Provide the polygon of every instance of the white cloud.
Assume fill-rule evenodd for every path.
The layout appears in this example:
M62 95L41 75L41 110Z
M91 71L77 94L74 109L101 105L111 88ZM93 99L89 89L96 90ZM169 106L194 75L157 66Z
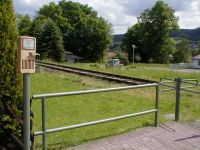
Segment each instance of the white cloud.
M113 24L114 33L124 33L128 30L126 29L131 26L137 22L137 18L146 8L150 8L155 4L156 0L71 0L74 1L79 2L83 4L87 4L92 7L98 12L98 15L103 17ZM179 16L179 24L181 28L195 28L200 27L200 0L163 0L171 6L176 11L175 15ZM23 13L23 14L27 13L31 15L32 16L34 16L36 10L37 11L44 4L46 4L52 1L52 0L15 0L14 1L15 8L18 13ZM57 2L60 0L53 0L55 2Z
M187 8L184 10L178 11L175 13L178 17L179 15L179 24L181 28L191 29L195 28L200 27L200 1L196 0L194 0L189 3L187 3Z
M126 1L114 0L89 0L85 1L84 2L85 5L87 1L87 4L92 7L98 12L99 16L102 16L114 25L113 26L114 33L124 33L127 31L127 27L131 26L132 25L137 22L136 16L131 16L125 13L126 9L122 4L126 3Z

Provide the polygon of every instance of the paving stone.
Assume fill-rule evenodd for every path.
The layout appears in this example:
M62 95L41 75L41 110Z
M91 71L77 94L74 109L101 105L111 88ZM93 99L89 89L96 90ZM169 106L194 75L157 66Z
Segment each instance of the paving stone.
M163 124L162 124L155 128L156 127L151 127L145 128L115 136L86 143L78 146L66 148L65 150L200 150L200 128L195 128L192 126L186 124L182 124L174 122Z

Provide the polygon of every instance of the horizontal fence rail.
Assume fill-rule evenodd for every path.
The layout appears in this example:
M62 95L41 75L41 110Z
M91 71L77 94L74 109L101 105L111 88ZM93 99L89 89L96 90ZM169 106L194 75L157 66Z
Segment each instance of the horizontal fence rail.
M39 99L44 97L48 98L53 97L70 96L75 95L90 94L95 93L105 92L118 91L123 90L134 89L139 88L150 87L159 85L156 83L153 83L151 84L136 85L130 86L121 87L109 88L101 89L89 90L81 91L69 92L57 93L45 94L33 95L32 98L35 99Z
M196 94L200 94L200 91L195 91L187 89L181 88L181 90L188 92L195 93Z
M153 83L151 84L147 84L130 86L122 87L109 88L101 89L90 90L80 91L68 92L58 93L44 94L34 95L33 94L32 99L42 99L42 131L36 131L34 132L34 136L42 135L42 141L43 149L47 150L47 134L72 129L88 126L103 123L118 120L133 117L143 115L151 113L155 113L155 118L154 123L155 127L157 127L158 119L158 108L159 90L159 86L157 83ZM155 108L153 109L135 113L129 114L124 115L110 118L94 121L84 123L68 126L50 129L46 129L46 99L48 98L66 96L81 95L86 94L90 94L103 92L107 92L125 90L142 88L146 88L147 87L156 87L156 93L155 104Z
M174 79L168 78L161 78L159 84L160 87L166 87L168 88L162 89L160 88L160 92L173 91L177 92L176 93L176 98L175 115L175 121L178 121L179 120L180 102L181 91L184 91L197 94L200 94L200 91L195 91L190 89L193 88L195 88L199 86L200 86L200 85L197 79L183 79L179 77ZM171 85L171 83L174 83L174 85Z
M181 90L188 92L195 93L196 94L200 94L200 91L196 91L188 89L190 88L195 88L199 86L200 86L199 82L197 81L199 80L193 79L182 79L181 82L186 84L190 84L192 86L183 86L182 85Z
M45 134L46 132L46 134L62 131L72 129L83 127L97 124L108 122L118 120L132 117L142 115L151 113L156 112L157 112L157 109L154 109L150 110L137 113L130 114L116 117L104 119L95 121L88 122L86 123L82 123L80 124L74 125L63 127L51 129L46 130ZM34 134L35 136L39 135L43 135L45 133L42 131L36 131L38 132L34 132Z

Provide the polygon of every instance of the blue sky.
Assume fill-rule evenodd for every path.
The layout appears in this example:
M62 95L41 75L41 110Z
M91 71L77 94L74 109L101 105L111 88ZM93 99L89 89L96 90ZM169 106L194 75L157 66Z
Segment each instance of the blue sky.
M97 11L99 16L101 16L108 20L113 26L113 31L115 34L118 33L125 33L129 27L136 23L137 22L137 18L146 8L150 8L155 4L156 0L70 0L72 1L79 2L83 4L87 4ZM176 11L175 15L179 17L179 24L181 28L193 29L194 28L200 27L200 0L163 0L167 3ZM34 16L35 12L41 7L45 4L47 4L52 1L56 2L57 4L58 0L13 0L15 9L16 12L22 14L28 14L32 16Z

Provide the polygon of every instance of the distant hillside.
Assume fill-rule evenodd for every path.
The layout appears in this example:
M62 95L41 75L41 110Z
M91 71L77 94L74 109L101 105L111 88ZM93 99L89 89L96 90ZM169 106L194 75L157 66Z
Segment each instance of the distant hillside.
M180 31L172 33L171 36L175 38L179 38L184 37L191 41L200 41L200 28L196 28L198 29L180 29Z
M200 28L196 28L198 29L181 29L177 32L172 33L171 36L172 37L176 39L178 39L182 37L184 37L188 39L190 41L197 42L195 41L200 41ZM124 34L117 34L113 35L113 46L109 48L111 49L109 50L115 51L120 50L120 48L121 42L124 36Z
M108 49L111 51L119 51L121 48L121 44L123 37L124 39L124 34L115 34L117 35L113 35L113 45Z
M115 34L117 35L113 35L113 42L117 43L122 41L123 37L124 39L124 34Z

